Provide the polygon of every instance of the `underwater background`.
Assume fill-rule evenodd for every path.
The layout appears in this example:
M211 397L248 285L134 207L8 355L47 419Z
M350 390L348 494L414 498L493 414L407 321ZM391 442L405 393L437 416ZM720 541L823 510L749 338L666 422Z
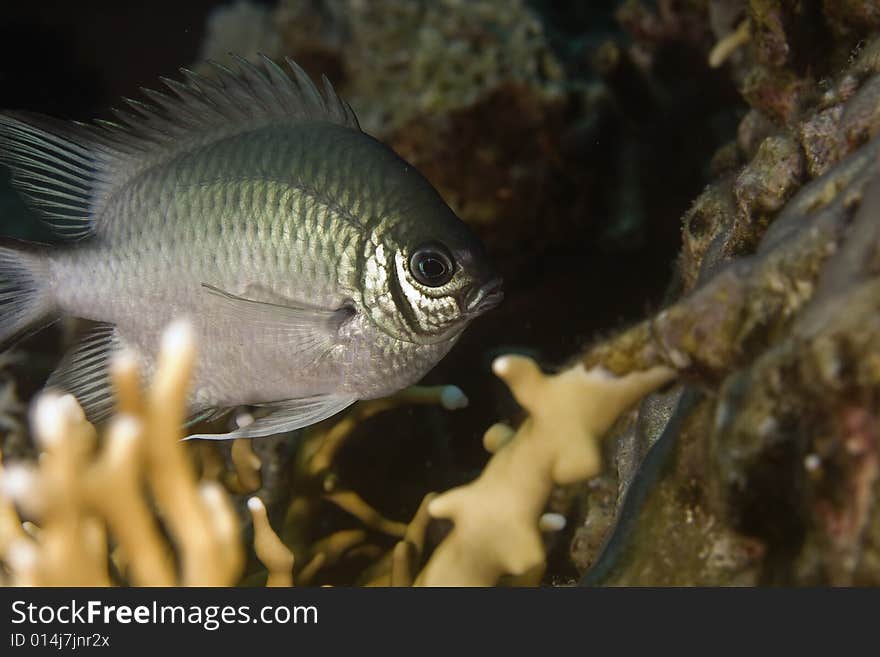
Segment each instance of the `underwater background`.
M6 3L0 28L0 106L82 121L111 117L108 109L185 66L210 76L207 58L223 62L226 55L292 57L316 79L325 74L358 114L362 127L416 166L481 238L505 281L505 302L475 322L422 383L460 386L470 403L458 411L422 403L357 415L324 470L303 464L332 429L255 440L250 484L232 445L191 448L199 476L211 470L231 495L247 546L254 531L245 500L254 493L265 503L271 525L296 557L295 578L313 584L382 584L389 557L426 495L466 484L480 475L489 459L483 433L499 420L516 428L527 415L492 369L493 359L506 353L526 354L551 373L583 363L621 375L660 366L674 370L677 380L620 417L603 443L605 468L596 477L553 487L540 516L546 563L517 583L659 585L839 585L880 583L880 459L878 448L880 311L877 258L877 132L880 127L880 4L842 0L630 0L590 2L503 0L285 0L257 2L56 2ZM85 323L65 320L17 345L2 358L0 423L3 463L32 461L37 451L27 424L26 407ZM5 168L0 174L0 233L37 242L52 239L13 191ZM414 571L451 530L449 521L423 519ZM250 550L237 583L262 584L267 570ZM109 572L112 583L129 583L120 564Z

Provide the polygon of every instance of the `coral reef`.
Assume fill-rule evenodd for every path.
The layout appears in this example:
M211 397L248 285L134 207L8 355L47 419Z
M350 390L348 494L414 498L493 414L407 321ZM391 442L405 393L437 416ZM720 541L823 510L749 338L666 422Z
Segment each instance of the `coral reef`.
M271 13L266 7L250 3L245 0L240 0L234 4L218 7L208 16L205 35L199 55L200 60L220 61L230 53L234 53L245 58L256 59L260 53L273 57L279 52L281 44Z
M608 28L592 32L580 47L560 46L559 29L575 30L563 14L551 19L541 2L379 2L284 0L272 17L282 40L281 54L292 56L314 76L325 73L357 111L363 126L420 168L463 219L478 230L504 275L507 301L494 317L466 333L454 356L441 363L430 380L464 382L475 403L455 416L400 411L359 423L335 455L337 471L327 481L347 481L341 495L315 495L286 512L285 486L316 491L321 479L289 472L290 451L282 448L264 462L283 474L259 493L274 522L284 522L300 565L318 557L309 546L339 531L346 541L359 541L344 553L355 558L358 549L387 550L388 540L377 523L364 535L365 512L355 526L329 521L341 503L356 510L352 489L367 506L395 519L388 528L397 536L426 493L462 484L479 474L485 458L476 433L499 416L516 419L519 412L504 390L472 364L491 360L487 344L533 344L542 363L559 363L583 348L585 338L642 312L646 296L657 302L664 292L669 259L679 239L675 221L684 204L699 189L704 163L718 142L716 123L728 122L734 89L692 63L706 57L714 41L696 2L685 21L669 8L654 30L652 47L631 49L610 38ZM354 580L344 557L319 572L329 584ZM547 511L570 514L573 497L558 488L551 495ZM547 542L553 561L564 554L565 532L554 532ZM583 24L593 24L608 8L584 9ZM680 153L675 168L664 165L671 148ZM428 529L428 546L438 540L438 522ZM395 486L379 485L391 476ZM559 577L555 565L547 577Z
M553 486L569 484L595 476L602 469L598 442L621 412L650 391L669 381L674 375L674 370L661 367L619 378L613 377L600 369L586 371L581 364L553 376L543 376L535 362L525 357L505 356L496 360L493 366L495 373L507 382L520 404L529 411L529 417L516 432L506 425L494 425L485 436L484 443L495 455L474 482L440 495L429 504L428 511L433 517L451 519L454 524L452 531L435 551L416 583L427 585L494 585L502 575L524 576L529 573L534 581L540 581L545 560L539 522Z
M335 50L340 64L328 69L343 71L348 99L357 110L362 126L369 131L387 136L408 123L472 106L504 84L517 84L549 92L548 77L559 79L562 72L546 44L541 23L522 0L501 4L488 0L465 2L457 0L364 3L356 0L332 0L326 3L307 0L285 0L279 4L276 21L287 51L307 63L311 49Z
M549 45L542 22L524 0L461 2L457 0L364 3L357 0L282 0L273 16L276 31L265 35L266 50L292 56L315 77L326 74L355 109L363 129L386 142L427 176L453 208L493 245L493 254L509 277L551 249L566 244L573 226L586 234L600 222L601 210L593 213L589 192L603 193L600 185L583 186L597 174L582 175L585 162L572 142L582 138L570 133L569 116L581 101L566 87L563 66ZM237 44L235 35L211 29L212 51L232 50ZM604 108L605 100L584 92L583 103Z
M142 396L136 359L123 353L114 364L113 374L119 413L108 426L102 443L96 451L96 434L73 397L47 392L36 402L33 411L34 434L43 449L38 467L22 463L5 466L0 483L3 493L3 543L0 555L15 585L109 585L113 580L110 563L129 582L139 585L230 585L236 581L243 561L238 524L226 493L216 483L199 484L180 442L182 421L185 417L186 392L195 355L189 326L181 323L168 328L154 381L147 396ZM17 502L30 518L31 536L26 535L11 501ZM173 557L150 503L152 499L175 549Z
M875 331L876 317L875 218L880 205L876 103L876 39L858 42L877 28L862 9L831 2L812 13L805 4L712 2L711 8L733 10L719 37L725 61L752 108L741 123L732 161L739 161L703 192L683 218L683 244L678 271L684 296L654 316L589 351L585 365L603 364L617 373L662 364L677 368L687 382L676 402L662 407L652 398L643 402L640 414L659 427L646 432L638 424L621 430L622 444L640 444L645 457L635 478L623 474L633 468L630 455L617 454L623 490L614 505L616 528L600 550L594 537L609 529L583 526L573 545L573 558L588 572L584 582L618 584L878 584L877 457L872 421L876 412Z
M541 23L523 0L462 2L455 0L363 3L353 0L326 2L286 0L279 5L276 19L286 50L314 72L334 74L342 92L354 108L364 129L385 141L429 178L452 207L495 245L493 257L508 261L510 269L535 255L538 245L560 244L565 230L578 220L564 203L553 200L554 208L534 206L533 198L551 199L579 194L569 180L557 173L566 166L562 145L563 116L569 104L561 88L562 68L548 46ZM520 244L533 243L536 250L524 255ZM543 217L542 230L536 230L539 213Z
M146 396L141 391L136 357L124 352L111 365L118 406L98 449L95 431L72 396L45 392L33 406L34 433L43 449L38 465L13 464L0 471L0 562L13 585L106 586L116 582L138 585L231 585L241 578L245 554L240 525L227 492L214 480L199 481L181 437L189 380L195 358L192 330L182 321L167 328L155 377ZM667 367L618 379L600 370L586 372L581 365L552 377L541 374L533 360L510 356L496 360L495 372L507 381L532 416L516 431L498 424L487 433L487 446L496 454L476 483L437 496L428 494L410 523L402 526L384 519L352 493L338 493L327 477L327 466L352 422L402 401L434 402L438 397L452 407L463 403L457 391L407 391L395 399L362 406L361 418L347 418L322 435L318 446L305 461L309 473L322 478L327 497L372 528L401 538L388 553L374 555L374 563L363 573L364 583L392 585L488 585L505 575L540 574L544 561L539 519L554 483L565 484L594 475L601 469L597 443L620 412L674 375ZM266 567L266 586L293 586L295 555L271 527L264 502L256 496L246 499L254 527L253 554ZM310 548L314 556L298 575L303 584L363 542L364 531L341 531L320 540ZM235 475L228 485L249 490L259 487L259 459L241 441L232 446ZM419 574L429 517L452 518L455 525ZM32 519L22 523L16 504ZM546 529L559 524L552 519L543 522Z
M835 585L880 583L880 455L878 451L878 272L876 215L880 210L880 14L876 2L752 0L628 0L563 8L547 2L283 0L270 9L239 3L214 14L201 55L214 58L229 50L294 56L314 76L326 73L357 111L365 128L419 167L460 215L481 234L506 279L506 304L474 326L425 383L455 381L469 394L468 406L460 389L431 385L370 402L298 435L223 444L170 446L173 476L210 540L200 546L176 531L146 446L153 438L152 400L121 409L131 421L111 422L99 447L68 401L49 398L34 417L43 458L36 469L11 463L33 461L19 404L40 384L21 378L16 363L3 363L3 454L0 549L7 582L55 582L62 565L57 545L69 543L84 565L78 583L207 582L208 574L189 567L196 550L214 551L235 530L234 560L214 563L213 582L278 585L547 584L666 585ZM120 486L147 541L144 555L129 555L132 538L89 488L110 461L139 474ZM59 433L38 416L62 417L63 434L83 436L80 446L50 437ZM622 413L627 404L674 375L677 382ZM504 355L509 345L527 345L533 360ZM633 397L611 400L608 386L632 390ZM240 409L232 421L247 422L254 409ZM543 375L534 363L565 364ZM488 375L491 361L504 383Z

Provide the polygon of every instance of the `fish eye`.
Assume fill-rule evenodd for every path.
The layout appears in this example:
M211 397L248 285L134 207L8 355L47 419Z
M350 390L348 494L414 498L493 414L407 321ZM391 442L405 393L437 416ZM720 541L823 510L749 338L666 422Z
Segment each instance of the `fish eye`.
M421 245L411 256L409 265L411 274L421 284L430 287L439 287L444 285L451 279L454 272L454 266L452 257L448 250L441 244L434 242Z

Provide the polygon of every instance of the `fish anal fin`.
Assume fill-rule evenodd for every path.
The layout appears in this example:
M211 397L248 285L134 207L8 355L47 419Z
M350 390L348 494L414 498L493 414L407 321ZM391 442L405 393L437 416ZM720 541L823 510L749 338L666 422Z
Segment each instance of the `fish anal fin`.
M108 368L111 357L121 347L114 324L102 323L87 334L63 358L46 383L46 388L55 388L71 394L76 398L91 422L98 422L109 416L114 406L114 395L109 376Z

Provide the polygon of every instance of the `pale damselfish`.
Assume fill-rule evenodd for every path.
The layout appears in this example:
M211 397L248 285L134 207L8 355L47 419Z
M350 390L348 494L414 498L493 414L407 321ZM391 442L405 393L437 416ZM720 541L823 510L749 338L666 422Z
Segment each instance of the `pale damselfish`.
M77 125L17 111L0 114L0 159L12 169L14 185L67 242L58 247L6 242L0 249L0 341L7 343L66 314L102 323L65 357L47 384L75 394L92 421L106 417L113 404L107 369L111 354L125 347L137 353L149 375L162 329L177 317L189 318L197 334L199 353L189 406L195 416L244 404L269 406L272 412L249 426L214 437L231 438L267 435L311 425L341 410L356 400L385 396L417 381L449 351L470 321L502 300L501 283L477 238L417 170L359 128L355 114L326 81L320 91L294 62L288 60L292 77L266 57L258 67L239 58L234 69L216 65L211 79L183 70L185 82L162 79L172 95L145 90L149 104L128 100L131 111L116 111L116 121Z

